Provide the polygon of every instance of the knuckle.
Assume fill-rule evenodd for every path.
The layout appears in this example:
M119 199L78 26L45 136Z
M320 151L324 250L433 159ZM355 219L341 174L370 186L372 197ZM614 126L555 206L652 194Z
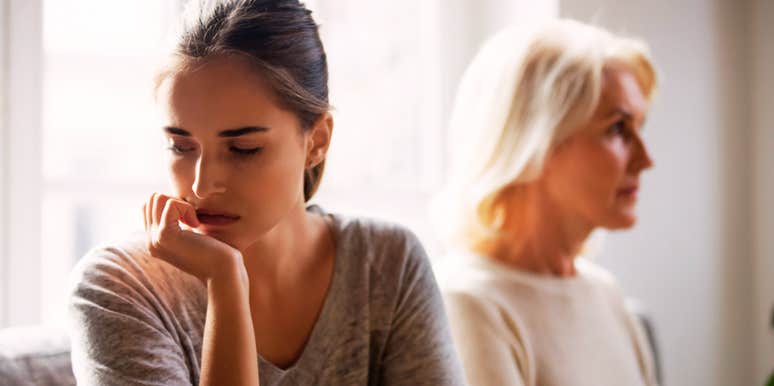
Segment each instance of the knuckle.
M162 224L158 229L156 238L158 243L161 245L167 245L175 241L176 232L172 229Z

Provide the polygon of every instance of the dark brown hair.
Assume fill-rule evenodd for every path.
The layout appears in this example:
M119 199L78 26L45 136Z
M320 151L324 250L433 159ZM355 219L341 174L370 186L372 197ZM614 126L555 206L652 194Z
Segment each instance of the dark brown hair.
M318 31L318 27L306 6L297 0L192 0L185 12L181 29L174 50L174 64L163 69L158 75L156 84L184 68L217 57L235 55L247 58L257 71L268 83L281 106L297 115L302 130L309 130L319 118L329 110L327 58ZM325 160L304 172L304 197L307 202L317 190L323 174Z

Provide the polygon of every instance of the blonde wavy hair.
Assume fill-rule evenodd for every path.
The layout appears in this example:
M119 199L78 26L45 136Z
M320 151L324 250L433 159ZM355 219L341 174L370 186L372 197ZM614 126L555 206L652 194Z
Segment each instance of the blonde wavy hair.
M647 45L639 40L614 35L601 28L566 19L560 19L538 26L508 28L496 34L483 46L465 72L458 89L450 122L450 144L447 157L451 161L449 179L446 187L434 202L433 211L442 234L451 242L473 247L498 236L505 214L501 199L506 188L526 184L538 178L549 150L569 136L590 119L600 99L604 67L613 63L622 64L634 74L647 100L651 100L656 88L656 75Z

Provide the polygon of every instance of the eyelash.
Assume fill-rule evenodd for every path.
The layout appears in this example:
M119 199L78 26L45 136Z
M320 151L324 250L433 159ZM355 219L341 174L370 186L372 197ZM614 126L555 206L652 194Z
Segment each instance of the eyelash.
M233 147L229 147L229 150L241 156L247 156L254 155L262 151L261 147L246 149L235 147L231 146Z
M257 147L255 148L245 149L232 146L228 149L238 156L249 156L254 155L262 151L264 149L261 147ZM176 154L180 155L184 154L193 150L193 148L187 148L176 145L170 145L167 149L172 152Z
M608 133L612 135L622 135L627 136L628 134L626 124L624 121L619 121L614 124L608 128Z
M174 145L170 145L167 149L172 152L176 154L183 154L188 152L192 150L191 148L185 148L172 144Z

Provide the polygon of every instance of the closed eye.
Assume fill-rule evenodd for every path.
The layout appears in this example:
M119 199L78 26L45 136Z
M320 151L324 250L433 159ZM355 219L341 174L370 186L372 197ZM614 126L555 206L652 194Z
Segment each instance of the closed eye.
M242 155L251 155L259 153L262 149L261 147L249 148L241 148L233 146L232 145L229 149L229 150L237 154Z
M182 154L195 150L195 148L191 146L186 146L175 144L173 144L166 148L176 154Z

